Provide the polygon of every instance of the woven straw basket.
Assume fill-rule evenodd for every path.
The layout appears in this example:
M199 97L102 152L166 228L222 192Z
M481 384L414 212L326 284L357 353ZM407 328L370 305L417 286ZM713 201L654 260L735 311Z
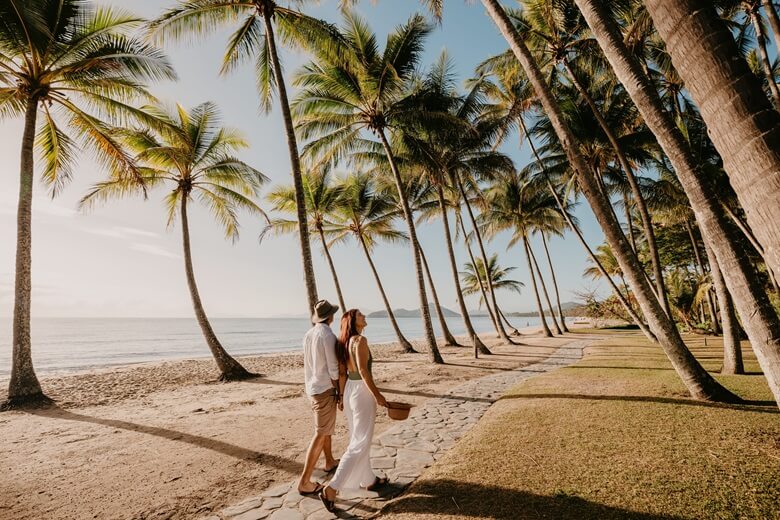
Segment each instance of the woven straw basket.
M400 402L388 401L387 404L387 412L389 417L394 420L404 420L408 418L412 405L407 403Z

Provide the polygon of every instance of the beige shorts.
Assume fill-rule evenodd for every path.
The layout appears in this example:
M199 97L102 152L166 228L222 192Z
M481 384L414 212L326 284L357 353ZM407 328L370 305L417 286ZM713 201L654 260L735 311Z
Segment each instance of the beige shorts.
M315 420L315 433L322 435L333 435L335 431L337 409L335 389L331 389L321 393L310 397L311 404Z

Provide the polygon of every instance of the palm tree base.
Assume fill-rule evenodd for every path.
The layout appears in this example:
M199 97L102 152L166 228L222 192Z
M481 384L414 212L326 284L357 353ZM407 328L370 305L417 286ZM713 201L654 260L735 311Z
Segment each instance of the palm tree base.
M263 377L262 374L258 374L254 373L248 371L242 367L225 372L222 373L219 379L220 382L228 382L239 381L258 378Z
M699 399L708 401L732 404L744 404L745 400L738 396L719 384L708 393L708 395Z
M407 354L414 353L419 353L419 351L415 350L413 346L407 341L403 341L402 343L401 341L402 352Z
M485 355L492 355L492 353L482 341L479 337L475 335L472 339L479 353Z
M14 397L10 397L1 403L0 404L0 412L16 410L43 408L51 406L54 404L54 400L45 395L43 392L34 394Z

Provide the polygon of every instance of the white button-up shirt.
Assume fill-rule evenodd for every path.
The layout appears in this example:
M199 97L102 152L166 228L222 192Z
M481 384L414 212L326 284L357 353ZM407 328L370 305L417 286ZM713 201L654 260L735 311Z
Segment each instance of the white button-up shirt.
M331 380L339 380L339 370L335 347L337 339L330 326L324 323L318 323L307 332L303 340L304 362L305 388L307 395L313 396L334 388Z

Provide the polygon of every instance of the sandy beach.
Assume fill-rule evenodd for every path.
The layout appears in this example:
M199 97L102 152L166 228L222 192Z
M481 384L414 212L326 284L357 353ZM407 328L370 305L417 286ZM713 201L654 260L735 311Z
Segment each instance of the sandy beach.
M0 518L27 519L53 518L70 519L96 518L157 519L200 517L289 479L299 472L312 429L310 410L302 389L302 361L300 353L241 358L243 365L264 377L244 382L223 384L214 382L217 374L210 359L175 361L116 368L42 379L45 390L56 400L58 407L30 412L11 412L0 415L0 449L4 454L0 466ZM425 354L401 354L395 345L375 346L375 375L380 387L391 398L418 404L467 379L532 363L547 356L566 339L546 339L533 333L522 337L524 345L512 346L498 345L496 338L483 337L496 354L475 361L470 348L443 348L446 365L430 365ZM348 436L341 416L333 446L336 457L344 449ZM379 433L392 422L381 412L376 427Z

